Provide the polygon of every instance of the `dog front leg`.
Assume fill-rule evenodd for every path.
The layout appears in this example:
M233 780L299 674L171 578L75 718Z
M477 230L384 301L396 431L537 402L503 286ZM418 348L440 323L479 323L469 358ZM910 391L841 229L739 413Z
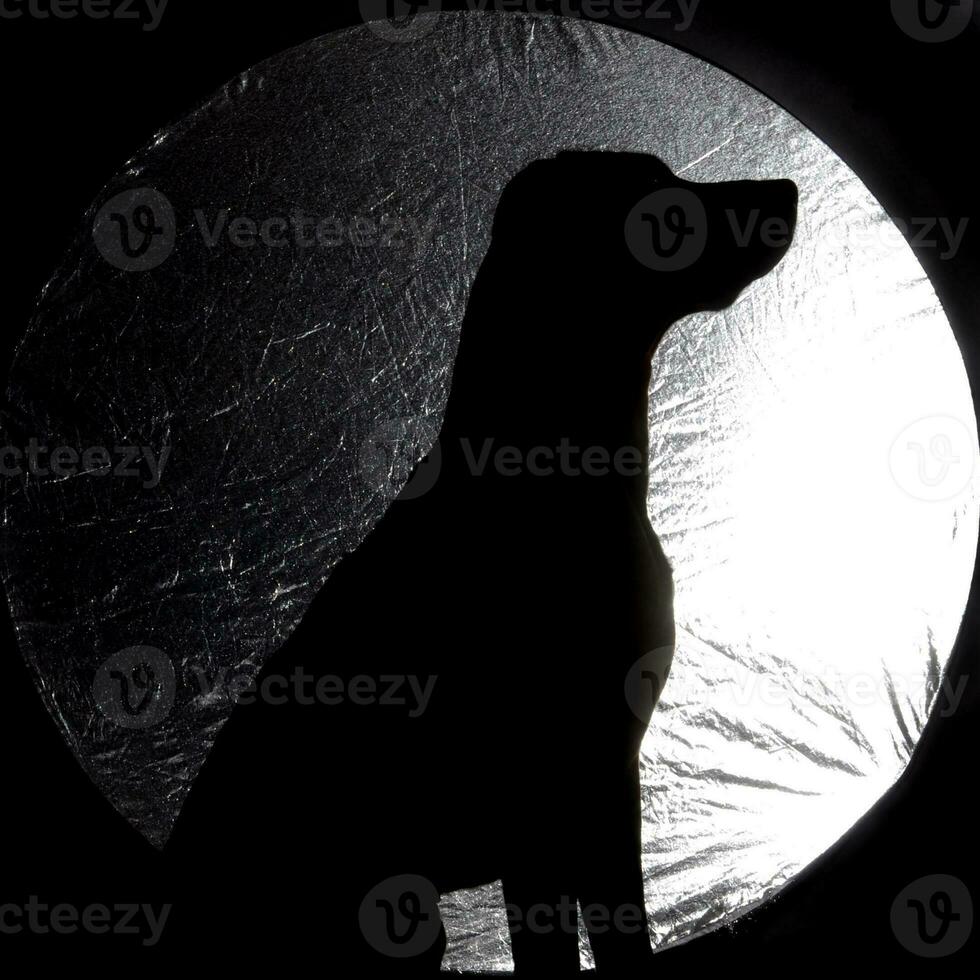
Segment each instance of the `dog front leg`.
M515 972L518 977L560 977L577 975L579 971L577 924L577 905L573 888L561 888L556 872L560 869L536 866L528 872L520 871L504 876L502 883L507 910Z
M641 855L641 820L639 764L636 759L625 777L596 787L595 806L589 808L590 821L584 829L585 843L588 850L585 873L579 898L599 976L640 978L651 965L653 957L646 916Z

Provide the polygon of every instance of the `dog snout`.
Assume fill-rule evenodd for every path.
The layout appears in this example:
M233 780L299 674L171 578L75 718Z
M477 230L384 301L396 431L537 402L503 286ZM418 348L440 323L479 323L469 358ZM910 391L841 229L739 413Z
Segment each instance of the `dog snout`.
M797 186L793 181L784 179L771 182L771 192L773 200L773 207L774 215L784 221L789 227L790 233L795 227L797 218L799 199L799 191Z

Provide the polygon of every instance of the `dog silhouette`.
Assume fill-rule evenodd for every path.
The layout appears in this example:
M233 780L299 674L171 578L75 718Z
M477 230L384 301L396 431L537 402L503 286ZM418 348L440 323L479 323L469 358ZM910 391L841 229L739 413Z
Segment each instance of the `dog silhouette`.
M652 957L645 913L641 862L639 749L672 659L674 632L672 571L648 520L648 402L652 355L671 324L694 311L721 310L784 257L795 225L797 191L790 181L689 184L649 154L570 152L531 164L507 184L496 212L491 245L471 291L439 445L360 547L340 563L293 634L261 671L257 697L236 707L190 795L171 844L206 897L195 913L211 930L240 936L250 952L315 948L367 968L437 969L445 944L432 895L502 880L517 973L576 973L579 965L574 908L581 907L599 975L636 974ZM388 937L371 934L378 916L387 921Z

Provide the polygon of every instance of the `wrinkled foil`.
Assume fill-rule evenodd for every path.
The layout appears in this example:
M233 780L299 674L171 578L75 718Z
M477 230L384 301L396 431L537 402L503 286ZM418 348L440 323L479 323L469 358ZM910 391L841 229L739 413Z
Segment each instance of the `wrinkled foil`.
M133 445L171 453L159 486L83 473L72 478L4 480L2 573L20 645L50 713L87 772L124 816L161 846L231 704L193 680L233 669L255 670L289 633L330 571L371 529L439 430L468 291L487 248L495 206L504 184L530 161L569 148L650 151L692 181L791 177L801 189L799 233L787 259L725 311L677 323L656 357L652 390L650 518L675 569L679 647L672 676L643 747L644 863L654 942L660 947L700 934L769 897L845 832L903 772L932 707L949 703L942 675L968 594L977 537L976 427L964 365L935 294L905 241L851 170L784 110L722 71L647 38L556 17L473 14L440 15L404 43L364 27L315 40L248 71L136 155L94 203L19 346L7 390L6 437L81 448ZM93 232L104 204L134 188L155 188L173 207L172 255L148 272L125 271L106 259ZM512 964L498 885L445 897L450 968L508 970ZM101 702L114 658L136 646L160 651L173 666L172 706L149 728L116 724ZM337 219L347 239L322 246L244 247L206 237L222 210L233 217ZM376 446L412 428L424 435L378 471ZM387 243L353 230L400 227Z

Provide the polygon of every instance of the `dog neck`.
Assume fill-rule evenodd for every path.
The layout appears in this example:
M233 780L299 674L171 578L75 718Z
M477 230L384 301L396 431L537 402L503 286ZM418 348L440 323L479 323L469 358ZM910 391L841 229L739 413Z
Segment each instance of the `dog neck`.
M645 500L648 477L648 400L651 358L667 327L628 334L621 319L626 313L607 303L599 306L584 295L564 296L561 303L491 288L491 283L477 279L464 325L440 442L446 468L460 472L472 468L478 458L495 460L501 450L520 460L560 458L562 453L573 453L572 471L579 471L587 452L600 468L602 458L611 461L606 486L625 486L637 500ZM493 461L480 472L497 474ZM504 475L514 475L513 466Z

